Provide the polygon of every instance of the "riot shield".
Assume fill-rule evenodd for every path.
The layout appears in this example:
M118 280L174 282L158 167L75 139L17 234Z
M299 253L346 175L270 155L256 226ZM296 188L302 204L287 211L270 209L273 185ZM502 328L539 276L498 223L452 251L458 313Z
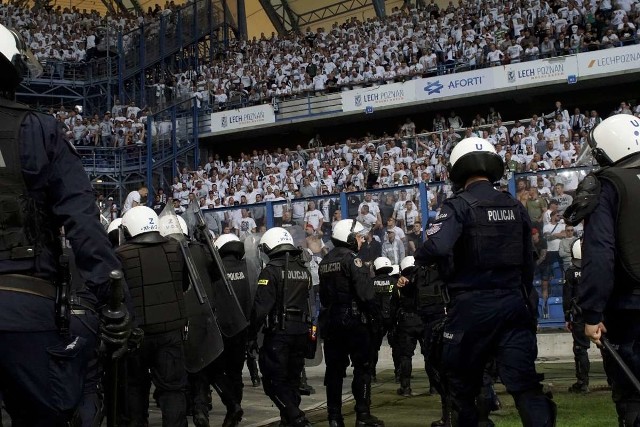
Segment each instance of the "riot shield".
M264 233L257 234L248 235L244 240L245 258L249 275L249 282L251 286L251 291L252 299L255 295L257 286L257 279L263 267L267 261L264 254L259 250L258 246L261 238Z
M294 246L302 248L307 248L306 239L306 234L304 228L301 226L295 225L297 226L287 227L286 230L290 233L292 237L294 242Z
M216 318L221 331L226 337L230 337L234 336L246 328L249 324L244 314L234 290L229 281L226 270L218 251L214 244L199 206L196 202L192 202L188 209L189 215L193 214L196 222L197 237L205 247L213 260L214 271L217 270L218 276L222 286L224 286L224 291L216 293L216 298L213 302L216 309Z
M209 297L212 293L210 287L211 282L203 262L197 263L190 249L186 238L181 229L173 208L168 204L159 216L167 229L166 237L176 240L179 244L184 257L190 280L190 286L184 295L188 316L188 327L184 346L185 352L185 369L192 374L201 370L213 361L222 353L224 346L221 331L215 317ZM208 286L203 282L203 277L207 280Z

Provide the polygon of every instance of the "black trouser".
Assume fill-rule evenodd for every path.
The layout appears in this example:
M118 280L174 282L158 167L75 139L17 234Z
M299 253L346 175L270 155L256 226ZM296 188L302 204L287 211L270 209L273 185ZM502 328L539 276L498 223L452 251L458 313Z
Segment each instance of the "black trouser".
M454 419L452 424L462 427L476 427L478 423L478 415L475 403L476 398L479 394L486 365L491 358L496 359L499 374L509 393L512 394L524 425L540 427L552 426L555 421L555 404L543 394L539 376L535 368L535 360L537 356L537 345L533 320L522 294L517 288L512 290L482 290L460 293L452 298L443 334L444 344L442 356L447 382L447 388L451 395Z
M82 427L98 427L102 421L103 407L102 374L103 372L102 361L100 360L98 335L99 322L98 316L93 312L87 308L74 309L74 313L71 317L70 322L70 327L72 332L83 337L87 340L88 357L88 361L83 390L83 396L78 409L78 414Z
M379 356L379 352L382 345L383 340L384 336L388 334L393 327L392 323L390 319L383 319L382 321L374 324L371 335L372 339L371 348L371 354L370 361L371 375L374 376L376 375L376 368ZM387 336L389 343L389 345L393 347L389 336Z
M431 346L434 339L433 335L434 333L434 329L442 320L444 316L444 313L439 313L437 314L423 315L422 319L424 327L424 337L422 343L423 354L425 358L425 367L429 382L431 387L435 388L440 395L444 397L446 394L443 388L443 386L436 371L436 367L429 360L429 356L432 351Z
M589 386L589 379L590 363L587 352L590 346L590 341L586 336L584 332L585 326L584 322L572 322L573 351L575 364L576 376L578 383Z
M307 347L308 334L291 335L267 333L264 338L263 345L260 350L259 363L263 378L263 386L265 393L274 403L278 407L282 421L289 424L293 424L295 420L305 416L299 408L301 401L299 388L301 372L304 366L304 358Z
M410 387L410 382L412 371L412 358L418 342L420 345L422 354L425 354L425 347L424 342L425 334L424 325L422 319L417 313L401 311L398 315L398 322L396 328L394 341L398 351L400 370L399 368L400 385L404 388Z
M193 411L208 414L209 394L209 384L213 385L222 402L228 410L232 410L242 402L243 392L242 372L244 367L248 333L246 329L231 338L224 337L224 352L201 371L190 376L191 386L193 397Z
M12 427L41 427L64 426L74 415L82 397L85 368L90 351L84 338L80 337L63 337L55 330L38 332L14 332L0 331L0 392L3 396L6 408L12 420Z
M129 419L127 425L134 427L143 427L146 422L149 403L149 391L151 380L155 384L157 400L162 413L162 426L167 427L187 427L186 410L187 405L185 391L187 383L181 329L169 332L157 334L146 334L140 350L127 357Z
M327 329L323 334L324 342L324 352L326 369L325 374L325 382L327 397L327 407L329 419L342 419L342 389L343 379L346 375L346 370L351 361L353 368L352 392L355 400L355 411L359 414L368 414L370 406L370 387L371 381L370 364L371 333L368 326L355 319L347 320L343 317L329 319Z
M640 378L640 310L619 310L615 312L604 312L604 323L607 329L607 337L617 350L620 356L637 378ZM614 361L609 352L603 351L603 360L605 371L612 387L612 398L615 403L620 427L640 427L640 394L633 386L618 364Z

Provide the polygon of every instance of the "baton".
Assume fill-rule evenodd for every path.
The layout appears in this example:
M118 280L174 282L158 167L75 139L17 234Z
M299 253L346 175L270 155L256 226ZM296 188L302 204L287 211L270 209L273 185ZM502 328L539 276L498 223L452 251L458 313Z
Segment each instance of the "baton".
M102 315L107 318L114 319L121 319L125 317L123 299L124 299L123 280L123 273L119 270L114 270L110 273L111 289L111 293L108 304L103 310ZM117 424L117 407L119 359L114 357L112 352L109 358L109 375L110 389L107 395L107 427L115 427Z
M607 350L622 370L636 390L640 393L640 382L610 342L605 336L601 336L600 340L603 348Z

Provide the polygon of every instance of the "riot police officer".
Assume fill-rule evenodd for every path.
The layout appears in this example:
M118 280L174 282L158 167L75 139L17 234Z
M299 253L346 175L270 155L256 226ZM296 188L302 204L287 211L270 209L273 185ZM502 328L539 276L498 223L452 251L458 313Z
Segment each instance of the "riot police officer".
M384 426L383 422L370 413L371 385L370 357L371 347L371 322L380 318L375 302L374 288L370 285L368 270L356 253L362 244L364 227L355 220L347 219L335 223L331 238L335 247L322 260L319 267L320 280L319 291L320 300L323 308L320 314L320 329L324 343L324 350L326 367L325 380L329 425L333 427L345 426L341 411L342 401L342 385L350 359L353 366L352 391L355 399L356 425L360 427L371 426Z
M551 426L555 423L555 403L544 394L534 364L537 354L533 309L528 307L528 297L533 281L533 263L530 222L526 209L508 194L495 190L492 184L502 176L504 169L503 160L488 141L478 138L468 138L459 142L452 151L449 166L451 182L461 190L444 202L442 209L427 231L428 239L415 253L416 265L430 265L436 262L445 276L451 301L448 306L448 314L443 331L444 345L442 356L447 385L452 401L452 424L462 426L478 426L478 417L475 401L481 387L484 368L489 358L496 358L501 379L514 399L524 425Z
M429 395L440 394L442 406L442 418L431 423L432 427L444 426L448 424L449 416L447 394L439 371L440 355L436 354L440 348L436 343L439 337L435 336L441 329L442 323L446 314L444 284L436 267L415 267L415 257L411 256L403 258L400 266L402 277L407 279L401 281L398 295L403 297L406 301L401 301L401 305L407 305L411 311L411 304L410 297L414 297L414 304L421 319L423 327L423 337L407 334L409 339L402 339L405 343L404 347L408 347L404 352L412 356L416 340L421 343L423 355L425 360L425 370L429 379L430 386ZM409 325L414 325L418 322L412 321ZM410 348L406 343L411 343ZM398 331L396 335L402 334Z
M56 121L49 116L31 111L25 106L13 102L15 89L27 71L35 78L43 71L18 33L0 25L0 142L0 180L2 184L0 246L0 379L0 392L14 425L53 426L65 425L73 416L83 393L83 373L86 362L96 348L69 327L69 307L65 288L56 277L59 273L59 258L62 253L60 226L64 228L73 250L79 275L86 281L85 293L87 301L94 307L105 305L110 294L109 272L121 267L99 220L99 213L91 186L74 147L66 140ZM101 335L111 344L125 346L131 327L130 316L126 315L124 321L112 325L107 318L101 322Z
M145 337L140 350L128 357L128 393L129 425L145 426L149 401L149 387L152 380L156 388L157 401L162 413L163 425L168 426L186 427L186 397L184 390L187 384L187 379L182 339L187 317L183 294L189 285L179 244L160 235L158 215L149 207L137 206L126 212L121 221L127 243L117 248L116 252L122 263L125 277L128 283L139 326L143 329Z
M301 400L299 388L301 372L303 368L311 319L309 307L309 291L311 287L311 275L300 256L301 250L295 247L291 234L285 228L275 227L265 232L259 243L261 250L269 257L269 261L258 277L258 284L251 318L250 335L251 340L255 340L258 330L263 327L264 339L259 355L259 363L265 392L279 409L282 425L298 427L306 427L311 425L299 407Z
M371 358L370 362L372 382L376 382L376 367L378 360L378 356L384 336L392 329L391 317L391 298L393 290L393 285L391 277L389 275L393 268L390 260L385 257L379 257L374 260L373 264L374 276L371 280L375 295L375 300L380 317L379 321L373 325L372 332Z
M419 313L418 284L410 280L407 285L396 288L392 295L392 315L395 331L394 340L400 360L399 369L400 387L396 393L407 398L413 394L410 385L412 371L412 360L416 346L419 342L422 353L425 354L424 335L424 324ZM400 265L401 276L415 278L412 271L415 267L413 255L402 259Z
M587 141L594 158L603 168L594 174L588 175L578 187L574 204L564 213L569 223L576 224L585 219L582 249L582 273L577 299L585 324L585 335L598 345L603 333L607 333L607 338L636 376L640 378L640 354L637 349L640 338L640 256L637 240L639 234L637 216L639 210L640 192L638 177L640 170L640 146L637 139L640 134L640 119L631 115L619 114L606 119L591 132ZM608 352L604 352L605 369L612 386L612 394L616 407L620 426L640 426L640 394L632 385Z
M207 391L209 383L213 385L227 411L222 427L229 427L236 426L241 420L244 412L241 406L243 391L242 372L244 365L249 331L245 328L231 337L223 336L224 349L221 355L196 375L206 383L206 387L198 387L199 392ZM243 258L245 253L244 246L235 234L222 234L214 243L220 254L229 282L233 288L243 310L244 316L249 318L253 304L246 263ZM208 405L198 405L193 409L202 412L194 415L194 423L197 418L202 425L208 426ZM213 301L217 299L216 294L226 291L225 286L220 278L213 283ZM197 400L205 403L207 396L200 395ZM207 423L202 423L203 419Z
M589 379L590 363L587 352L590 346L590 342L584 333L584 321L577 309L576 304L577 291L580 284L581 272L581 242L579 239L574 241L571 247L571 260L572 264L565 272L565 281L563 291L563 307L565 315L566 328L571 331L573 340L573 348L575 367L577 382L570 386L568 391L572 393L589 393Z

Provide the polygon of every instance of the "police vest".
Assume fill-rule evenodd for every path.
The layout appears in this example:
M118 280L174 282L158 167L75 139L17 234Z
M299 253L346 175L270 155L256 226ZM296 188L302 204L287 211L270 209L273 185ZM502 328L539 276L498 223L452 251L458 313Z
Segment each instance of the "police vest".
M622 267L634 282L628 285L636 292L640 292L640 246L637 241L640 234L640 225L636 216L640 210L640 168L630 168L608 167L596 172L597 177L605 179L612 183L616 189L618 196L616 248L617 252L616 256Z
M309 302L309 291L311 287L311 274L298 257L291 257L287 267L283 257L271 259L267 266L277 268L275 275L277 279L276 287L277 291L277 300L273 310L270 314L271 318L276 317L284 309L286 319L289 320L307 323L310 319Z
M183 295L183 265L181 261L182 255L177 242L169 241L164 243L154 244L146 244L131 243L120 246L116 251L122 262L125 278L129 287L132 301L136 311L136 319L145 333L153 334L173 331L184 327L187 315Z
M472 221L464 227L463 235L459 240L463 246L462 255L465 259L455 261L455 265L468 265L478 270L490 270L498 268L519 267L523 265L523 238L522 220L518 204L519 202L506 193L498 193L494 200L479 200L467 191L463 191L457 195L462 199L472 208L473 216Z
M32 258L36 256L39 248L53 241L53 234L46 231L44 226L49 223L43 204L46 199L37 200L29 194L23 177L19 137L21 125L29 111L28 107L6 100L0 99L0 186L1 190L0 195L0 261Z
M222 259L227 275L228 280L236 295L245 316L249 320L253 302L251 296L251 285L249 281L249 277L246 262L243 260L239 260L233 256L224 256ZM214 288L214 294L219 291L227 292L221 280Z
M445 284L438 271L435 267L423 267L417 269L414 276L411 280L416 283L417 289L417 303L418 309L421 313L426 315L437 314L444 314L444 310L445 304L443 294Z
M384 319L389 319L391 316L391 297L394 288L392 278L387 274L381 274L376 276L372 280L372 282L375 293L375 301L381 314Z

